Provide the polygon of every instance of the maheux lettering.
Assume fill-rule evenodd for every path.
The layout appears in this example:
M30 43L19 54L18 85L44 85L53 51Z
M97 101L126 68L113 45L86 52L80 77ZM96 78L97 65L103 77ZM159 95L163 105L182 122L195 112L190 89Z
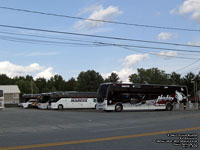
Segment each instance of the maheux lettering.
M71 99L71 102L87 102L87 99L85 98L74 98L76 99Z

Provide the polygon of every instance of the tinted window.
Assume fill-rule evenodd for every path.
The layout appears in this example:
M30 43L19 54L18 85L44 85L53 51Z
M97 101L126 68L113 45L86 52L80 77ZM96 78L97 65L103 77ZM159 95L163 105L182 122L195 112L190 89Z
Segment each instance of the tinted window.
M3 97L3 90L0 90L0 97Z
M97 101L99 102L103 102L104 100L105 97L106 99L107 90L109 85L105 84L104 85L100 85L99 89L98 90L98 97Z

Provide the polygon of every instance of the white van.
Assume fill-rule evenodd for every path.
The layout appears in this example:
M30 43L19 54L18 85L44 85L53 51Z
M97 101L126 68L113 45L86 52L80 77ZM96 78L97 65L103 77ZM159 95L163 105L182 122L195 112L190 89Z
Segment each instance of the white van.
M4 97L3 90L0 90L0 109L3 109L4 107Z

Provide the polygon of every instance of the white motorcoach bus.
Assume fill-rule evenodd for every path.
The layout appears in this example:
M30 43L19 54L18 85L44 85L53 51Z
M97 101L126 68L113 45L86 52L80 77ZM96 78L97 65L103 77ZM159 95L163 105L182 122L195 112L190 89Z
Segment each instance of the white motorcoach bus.
M157 110L155 109L165 110L165 109L169 111L173 109L173 104L176 103L186 103L188 99L187 97L188 95L188 91L186 86L176 85L167 85L145 84L133 84L113 83L104 83L99 86L98 90L97 103L98 101L96 108L98 110L113 111L119 112L123 110Z
M53 97L53 93L41 93L38 100L38 108L41 109L48 109L50 106L49 107L50 103L50 102Z
M53 109L60 109L75 108L94 108L96 107L97 99L97 93L95 92L81 92L71 91L68 91L64 92L54 92L50 101L50 108Z
M4 107L4 97L3 90L0 90L0 109L3 109Z

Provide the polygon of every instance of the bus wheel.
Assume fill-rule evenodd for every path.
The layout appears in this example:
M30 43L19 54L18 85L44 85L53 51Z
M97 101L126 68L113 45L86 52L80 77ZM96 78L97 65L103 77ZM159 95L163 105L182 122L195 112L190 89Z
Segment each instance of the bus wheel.
M115 107L115 111L117 112L121 112L123 109L123 108L122 104L117 104Z
M172 104L168 103L167 102L166 109L167 111L171 111L173 108Z
M61 110L63 109L63 105L58 105L58 109Z

